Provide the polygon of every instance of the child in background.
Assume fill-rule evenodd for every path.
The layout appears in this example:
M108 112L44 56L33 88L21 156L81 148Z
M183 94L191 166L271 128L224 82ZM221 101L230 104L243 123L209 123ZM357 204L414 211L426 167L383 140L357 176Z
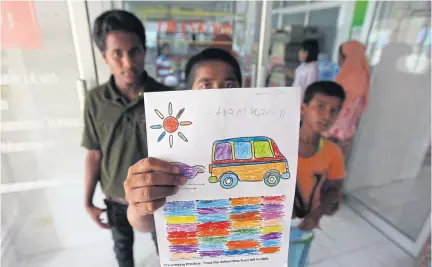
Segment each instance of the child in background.
M302 100L304 95L306 88L311 84L318 81L318 62L319 46L318 41L314 40L305 40L301 45L301 47L298 53L298 58L302 63L296 68L294 77L294 81L292 86L297 86L301 88L302 96Z
M301 108L301 120L297 180L290 240L288 267L303 267L308 265L308 254L313 237L313 230L319 227L319 222L322 216L331 215L337 210L342 189L342 184L345 173L343 154L337 145L321 136L321 132L326 131L333 124L337 117L345 99L344 89L336 83L329 81L321 81L308 85Z

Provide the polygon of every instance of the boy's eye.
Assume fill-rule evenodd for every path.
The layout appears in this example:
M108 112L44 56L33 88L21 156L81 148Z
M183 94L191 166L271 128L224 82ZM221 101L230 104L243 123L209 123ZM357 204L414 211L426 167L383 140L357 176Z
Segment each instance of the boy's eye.
M122 54L120 50L116 50L113 52L113 56L116 57L121 57L121 53Z
M209 83L203 83L202 85L201 83L200 89L211 89L211 84Z
M225 84L225 88L235 88L236 87L234 83L232 82L228 82Z

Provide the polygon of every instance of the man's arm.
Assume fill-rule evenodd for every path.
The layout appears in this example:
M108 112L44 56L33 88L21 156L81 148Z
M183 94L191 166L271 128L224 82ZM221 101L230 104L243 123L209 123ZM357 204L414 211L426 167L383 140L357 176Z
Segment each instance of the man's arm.
M84 128L82 142L82 146L86 148L87 152L85 160L85 174L84 205L85 209L95 223L102 228L109 228L109 225L102 223L100 217L104 210L94 206L93 203L93 198L96 186L100 177L100 168L102 155L100 149L99 140L93 120L92 112L91 111L92 106L89 95L87 96L84 111Z
M84 203L85 207L93 206L93 198L96 186L99 180L100 171L101 157L101 152L98 150L88 150L86 154L85 163L85 182Z
M321 188L320 195L320 205L309 213L303 221L299 226L299 229L311 230L319 226L319 221L323 215L333 215L338 208L342 193L343 186L343 182L345 175L344 158L342 153L340 149L335 145L334 153L330 155L331 161L329 170L328 177L324 182Z
M337 210L338 209L341 198L343 186L343 179L335 179L333 180L327 180L323 185L321 192L321 203L319 208L323 211L320 212L324 215L333 215Z
M106 210L93 206L93 198L96 186L99 180L100 175L101 153L99 150L88 150L86 155L85 164L85 184L84 201L84 205L85 209L95 223L100 227L106 229L110 228L108 224L102 222L100 218L101 214Z
M319 226L319 222L321 218L325 215L333 215L337 211L343 186L343 179L336 179L332 180L328 180L324 182L323 189L325 189L321 191L320 204L318 207L313 210L306 216L298 227L299 229L304 230L312 230Z

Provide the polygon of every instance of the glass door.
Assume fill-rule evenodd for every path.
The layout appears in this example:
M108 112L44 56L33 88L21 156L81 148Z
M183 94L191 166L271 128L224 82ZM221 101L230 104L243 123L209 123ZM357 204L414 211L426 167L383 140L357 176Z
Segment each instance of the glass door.
M347 182L347 191L353 205L367 218L393 240L413 256L417 255L430 232L431 163L430 159L431 139L430 131L431 127L431 81L430 40L431 36L430 19L430 2L378 2L375 17L370 34L367 48L373 71L368 105L367 110L361 120L349 166L349 172Z
M1 1L1 178L1 266L31 266L35 267L50 266L85 266L74 261L74 258L85 258L89 266L102 266L94 261L97 257L97 251L87 257L82 254L78 257L62 252L110 238L109 232L99 231L84 211L83 202L84 151L80 146L82 127L82 117L81 108L85 92L82 87L77 87L77 80L84 77L82 66L83 47L91 48L89 43L85 43L80 49L77 45L76 31L84 37L90 38L82 33L89 30L87 20L78 20L72 15L70 2L62 1ZM94 66L91 56L84 63L90 71ZM89 75L89 83L94 82L96 77ZM112 255L108 246L106 253ZM84 2L75 2L84 7Z

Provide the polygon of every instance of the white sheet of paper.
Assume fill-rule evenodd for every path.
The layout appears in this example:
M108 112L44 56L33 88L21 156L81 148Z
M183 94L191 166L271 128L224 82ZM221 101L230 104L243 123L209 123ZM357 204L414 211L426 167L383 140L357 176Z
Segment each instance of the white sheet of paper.
M178 163L185 175L190 178L175 196L169 197L166 205L154 214L157 233L161 266L251 266L285 266L288 258L289 233L295 187L297 165L300 116L300 88L244 88L239 89L184 91L149 93L145 93L146 124L149 156Z

